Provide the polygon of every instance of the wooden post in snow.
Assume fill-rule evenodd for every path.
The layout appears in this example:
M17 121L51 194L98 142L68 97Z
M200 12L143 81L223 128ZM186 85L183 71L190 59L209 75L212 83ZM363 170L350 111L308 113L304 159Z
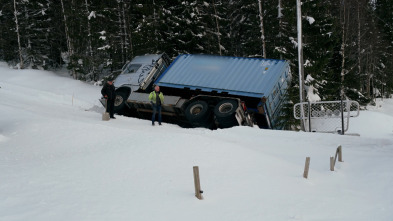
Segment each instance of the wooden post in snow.
M308 177L309 168L310 162L310 157L306 157L305 165L303 177L307 179Z
M342 157L342 146L340 145L337 149L335 155L335 157L330 157L330 170L333 171L334 171L335 163L338 155L338 160L339 162L343 162Z
M337 150L338 152L338 160L339 162L343 162L342 157L342 146L340 145Z
M203 192L201 191L200 184L199 170L198 166L194 166L193 169L194 178L195 190L195 195L198 199L202 200L203 198L202 194Z
M330 170L333 171L334 171L334 157L330 157Z

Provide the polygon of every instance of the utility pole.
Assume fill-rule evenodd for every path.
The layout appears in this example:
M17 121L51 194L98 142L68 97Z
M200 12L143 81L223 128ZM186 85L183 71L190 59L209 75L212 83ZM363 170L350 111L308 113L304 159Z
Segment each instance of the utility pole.
M304 67L303 56L302 37L302 25L301 6L301 0L297 0L297 22L298 42L298 56L299 76L299 87L300 103L304 103ZM303 119L304 115L303 105L300 105L301 109L301 119L302 117L301 124L301 128L304 132L305 128L305 127Z

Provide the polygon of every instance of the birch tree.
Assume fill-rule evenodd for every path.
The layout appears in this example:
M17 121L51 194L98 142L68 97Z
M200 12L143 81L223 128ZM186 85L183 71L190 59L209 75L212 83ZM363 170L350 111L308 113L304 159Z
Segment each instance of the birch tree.
M67 54L69 65L72 61L72 57L74 53L74 51L72 41L70 34L69 26L68 25L66 11L65 9L63 0L60 0L62 8L63 18L63 23L64 21L66 39L67 44L68 54ZM76 72L73 66L71 70L72 75L74 78L75 80L77 77Z
M278 12L277 16L279 25L279 32L277 37L279 38L279 42L281 43L282 42L283 34L283 7L282 0L279 0L278 5ZM283 52L283 45L281 45L277 48L279 48L279 51ZM280 53L280 59L283 59L283 55L284 54Z
M357 63L358 69L358 74L360 77L362 72L361 67L361 22L360 7L360 3L358 0L357 5L357 49L358 65Z
M14 5L14 11L15 27L17 36L18 48L19 56L19 60L20 68L23 69L24 67L24 63L22 54L21 39L19 30L18 15L17 5L16 0L13 1Z
M128 8L127 3L124 1L122 1L121 16L122 14L121 20L122 18L122 26L124 38L125 50L125 61L133 57L132 54L132 36L131 32L128 27L129 27L126 14L129 13L125 11L129 9Z
M261 37L262 50L262 54L263 58L267 59L266 51L266 47L265 34L263 18L264 17L263 14L262 0L258 0L259 8L260 27Z
M340 74L341 78L340 97L340 98L345 99L345 85L344 82L346 73L347 74L348 70L346 70L346 60L348 55L346 53L346 47L348 42L349 30L348 28L349 26L350 15L346 4L345 0L342 0L342 5L341 14L340 18L341 18L340 22L341 28L341 44L340 48L341 62L341 70Z
M222 55L222 51L223 47L221 44L221 37L219 21L219 17L217 12L216 5L214 0L212 0L213 2L214 15L216 27L216 33L218 45L219 55Z
M122 18L123 12L121 6L122 6L121 3L123 3L119 0L117 2L117 7L118 11L117 14L118 16L119 32L120 47L121 53L121 62L124 63L125 63L125 54L126 49L125 42L125 35L124 30L125 32L124 25L124 19Z
M94 56L92 46L92 37L91 28L90 19L93 17L95 17L94 13L95 13L94 11L90 12L89 7L88 0L85 0L85 6L86 12L88 16L86 17L87 21L87 25L88 37L87 35L88 43L88 49L87 53L92 57Z
M130 4L126 4L128 3L124 2L123 13L124 23L124 27L125 31L128 35L128 38L129 52L130 50L129 55L126 59L130 59L134 57L133 38L133 30L131 24L133 18L130 14L133 12L131 11L132 5ZM125 10L127 10L127 13L125 13Z

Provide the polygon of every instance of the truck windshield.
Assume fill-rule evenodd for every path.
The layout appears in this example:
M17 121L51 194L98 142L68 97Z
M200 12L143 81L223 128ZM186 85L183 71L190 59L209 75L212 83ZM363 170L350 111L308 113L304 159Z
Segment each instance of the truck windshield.
M123 72L123 74L128 74L137 72L138 70L142 65L140 64L129 64L125 69Z

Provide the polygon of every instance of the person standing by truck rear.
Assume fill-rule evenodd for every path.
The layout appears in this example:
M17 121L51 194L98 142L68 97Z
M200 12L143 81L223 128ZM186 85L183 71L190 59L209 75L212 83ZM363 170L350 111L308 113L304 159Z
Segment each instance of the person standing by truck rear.
M269 122L268 122L265 108L267 99L266 97L262 97L260 102L258 103L257 108L258 112L254 115L254 117L259 128L264 129L269 129Z
M107 81L104 85L101 91L102 96L106 99L107 104L106 105L106 111L109 112L111 120L112 119L116 119L114 116L114 103L116 95L115 94L115 88L113 84L113 79L111 78L107 80Z
M160 92L160 88L159 86L155 86L154 91L152 91L149 95L149 99L152 105L153 112L152 119L152 124L154 127L155 123L155 116L158 111L158 121L160 126L161 124L161 106L164 101L164 97L162 92Z

